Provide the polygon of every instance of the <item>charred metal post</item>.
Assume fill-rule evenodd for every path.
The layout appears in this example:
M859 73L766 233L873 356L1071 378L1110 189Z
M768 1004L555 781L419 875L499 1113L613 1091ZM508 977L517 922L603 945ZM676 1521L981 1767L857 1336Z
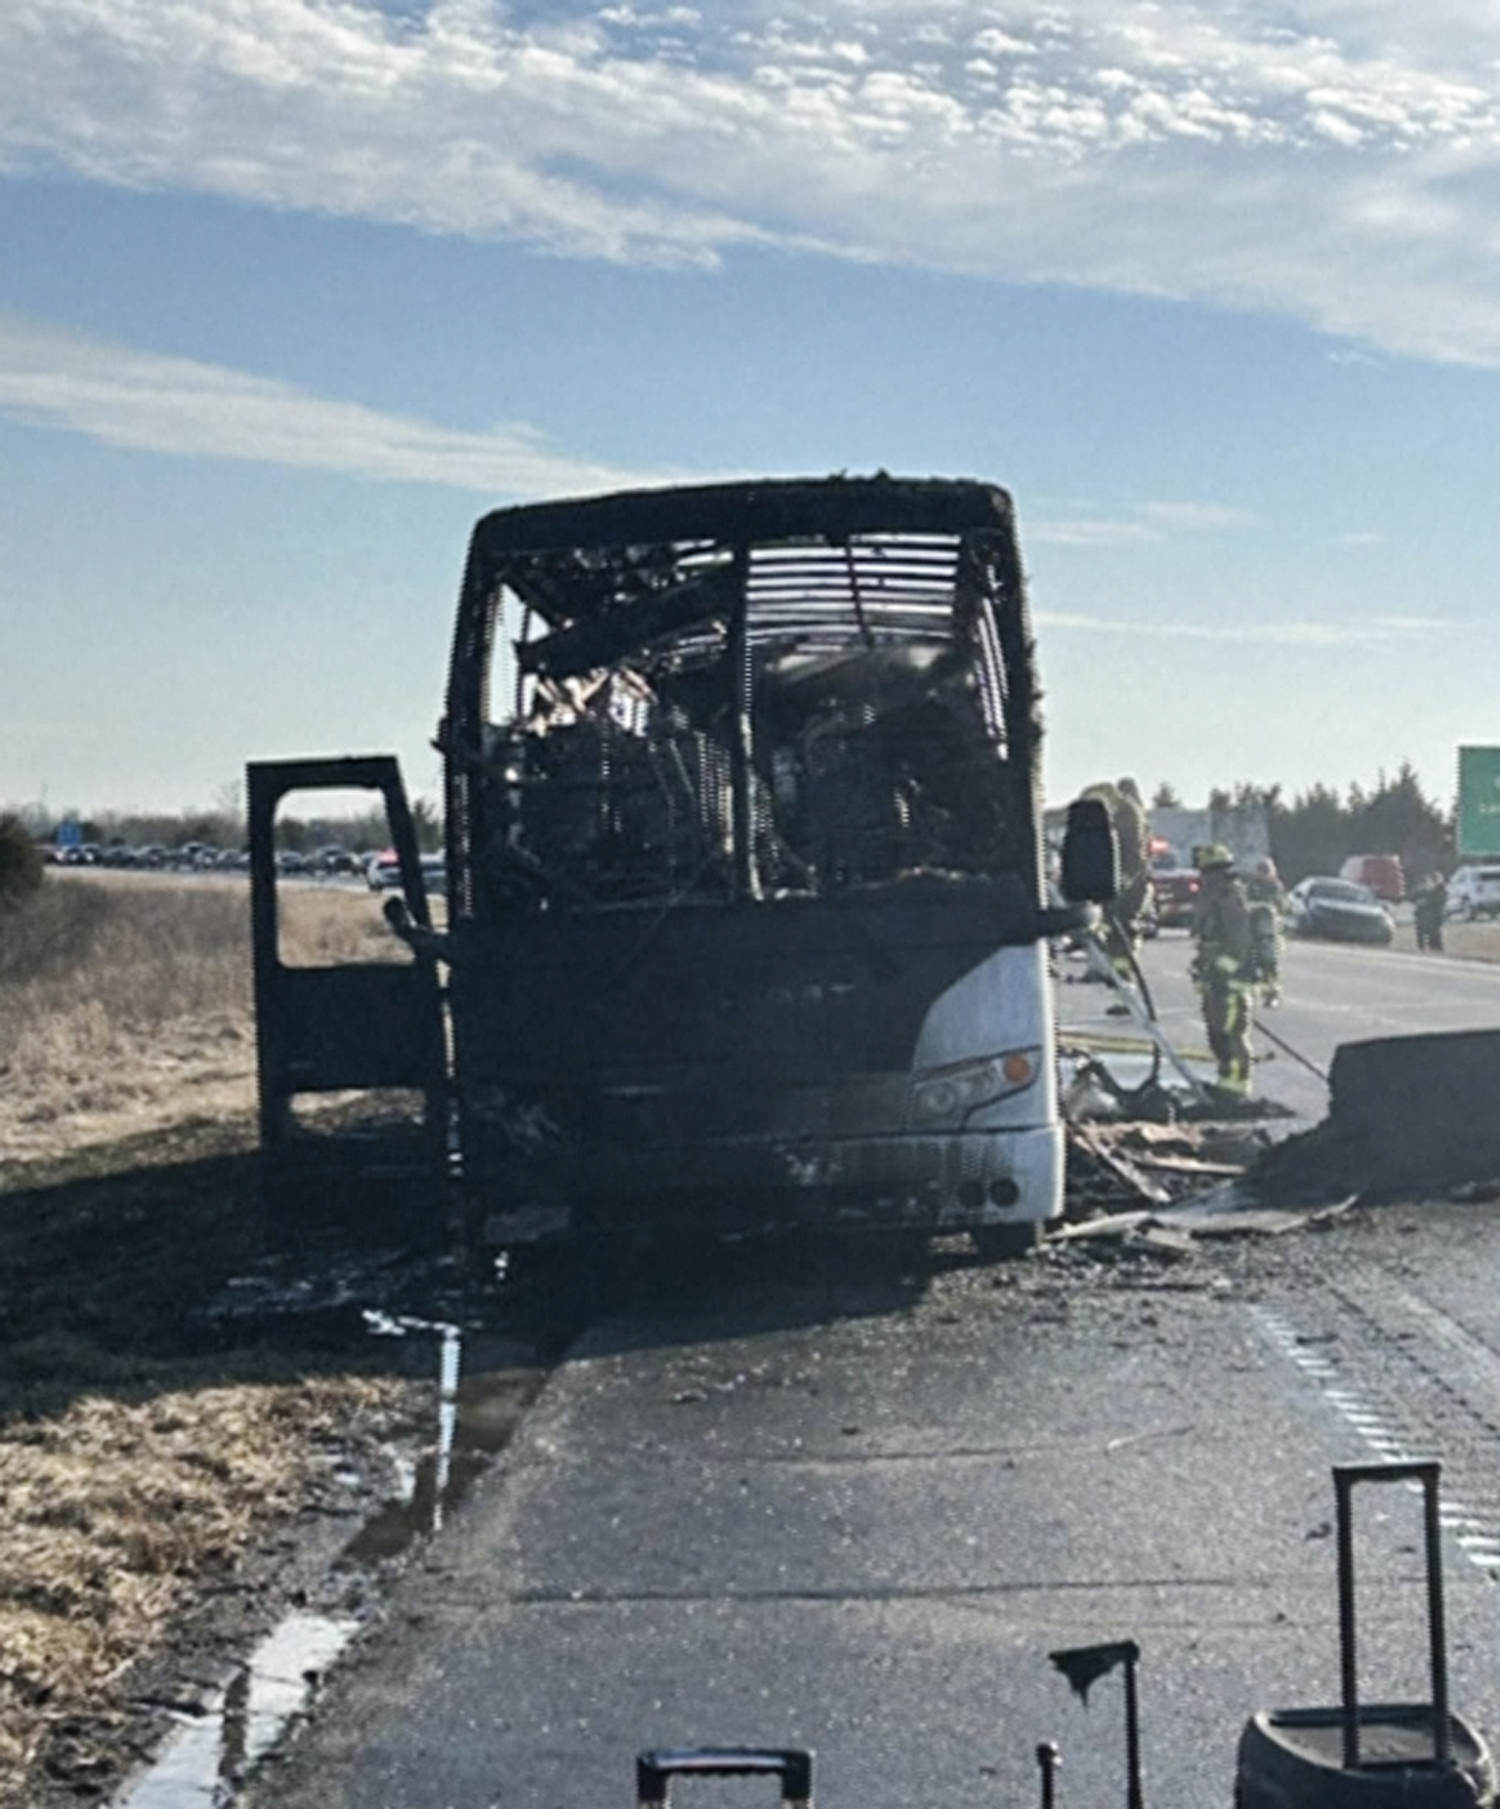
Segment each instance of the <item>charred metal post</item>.
M1127 1785L1126 1797L1127 1809L1144 1809L1140 1740L1137 1671L1141 1650L1133 1639L1087 1647L1064 1649L1049 1653L1050 1661L1068 1680L1074 1691L1085 1704L1092 1684L1119 1665L1123 1665L1124 1679Z
M247 826L251 851L250 894L253 967L257 1040L259 1129L262 1149L271 1150L285 1140L289 1096L275 1085L276 1053L267 1030L268 1020L275 1023L278 922L275 875L274 818L283 791L277 777L255 763L247 766Z
M1124 1657L1124 1681L1126 1724L1127 1768L1127 1809L1144 1809L1141 1760L1137 1668L1140 1650L1131 1642L1127 1642Z
M1352 1519L1347 1484L1343 1483L1336 1468L1334 1472L1338 1511L1337 1544L1342 1725L1342 1762L1346 1771L1356 1771L1359 1766L1359 1746L1356 1627L1353 1590L1354 1563Z
M485 556L477 528L467 558L451 652L444 710L436 745L445 762L445 839L450 923L473 916L476 906L474 855L486 839L482 770L483 726L488 716L494 638L502 606L502 586L493 561Z
M524 713L526 670L521 650L530 642L534 616L533 606L528 602L524 607L520 631L516 644L513 714L516 721L520 721Z
M729 741L732 799L734 897L740 900L758 898L760 891L754 844L754 821L751 793L753 769L753 679L748 619L749 549L743 542L734 548L731 570L733 589L726 648L731 731Z
M1045 901L1040 762L1040 703L1034 656L1034 637L1027 594L1013 531L1013 516L1009 498L1005 498L1006 531L973 536L967 547L968 556L979 563L978 584L983 631L998 650L998 668L1002 678L1001 707L1007 761L1015 788L1029 805L1034 828L1028 849L1032 867L1028 882L1040 902Z
M1036 1749L1036 1756L1040 1771L1041 1789L1041 1809L1055 1809L1055 1774L1061 1762L1060 1750L1054 1742L1041 1742Z

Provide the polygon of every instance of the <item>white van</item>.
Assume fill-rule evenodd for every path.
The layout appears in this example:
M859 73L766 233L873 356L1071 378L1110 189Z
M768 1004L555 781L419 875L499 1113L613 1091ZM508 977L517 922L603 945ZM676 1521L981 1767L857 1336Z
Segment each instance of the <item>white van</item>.
M1448 881L1447 898L1447 914L1468 920L1500 916L1500 864L1494 865L1468 865L1458 868Z

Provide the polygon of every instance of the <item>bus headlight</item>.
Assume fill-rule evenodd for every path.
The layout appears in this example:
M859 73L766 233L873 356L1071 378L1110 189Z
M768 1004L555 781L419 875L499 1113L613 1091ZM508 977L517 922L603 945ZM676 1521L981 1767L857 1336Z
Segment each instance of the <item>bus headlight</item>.
M912 1079L910 1098L911 1117L916 1128L959 1128L971 1111L1028 1088L1041 1074L1042 1050L1037 1046L915 1072Z

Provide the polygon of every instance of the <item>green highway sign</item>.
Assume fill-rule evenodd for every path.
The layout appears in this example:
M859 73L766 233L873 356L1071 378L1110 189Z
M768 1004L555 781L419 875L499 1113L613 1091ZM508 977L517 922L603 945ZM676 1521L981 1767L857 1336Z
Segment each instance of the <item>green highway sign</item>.
M1459 747L1457 851L1460 858L1500 856L1500 747Z

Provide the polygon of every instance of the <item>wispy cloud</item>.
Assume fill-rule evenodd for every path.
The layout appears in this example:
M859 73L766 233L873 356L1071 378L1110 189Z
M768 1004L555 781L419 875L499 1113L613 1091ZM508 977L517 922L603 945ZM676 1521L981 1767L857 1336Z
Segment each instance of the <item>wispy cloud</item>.
M1257 526L1259 518L1252 512L1243 508L1208 502L1184 501L1149 501L1141 505L1141 512L1146 519L1169 529L1191 532L1212 532L1242 530Z
M0 11L0 171L66 170L88 179L395 221L438 232L510 236L554 251L608 258L711 262L739 245L816 246L848 257L922 263L1016 281L1080 284L1275 312L1388 351L1500 364L1500 285L1493 224L1500 177L1500 17L1491 8L1384 0L1250 0L1234 9L1128 0L1013 0L1000 23L982 0L827 0L813 13L736 0L715 7L555 4L515 9L498 0L426 0L396 11L353 0L14 0Z
M1027 543L1076 547L1121 547L1156 542L1175 535L1240 531L1258 525L1259 517L1247 509L1213 502L1149 500L1134 506L1129 515L1110 517L1081 512L1055 517L1045 517L1026 523Z
M1096 634L1314 649L1388 645L1430 638L1448 625L1440 619L1421 617L1375 617L1350 621L1248 621L1229 624L1114 618L1078 612L1039 610L1036 621L1050 632L1075 630Z
M1024 525L1027 544L1079 547L1115 547L1153 542L1163 538L1159 531L1141 520L1079 516L1071 518L1035 520Z
M204 362L145 353L0 316L0 411L33 424L71 429L112 445L169 454L251 460L381 479L436 484L479 492L498 499L593 491L652 480L644 474L558 452L525 425L508 424L483 433L464 431L308 393L294 386Z

